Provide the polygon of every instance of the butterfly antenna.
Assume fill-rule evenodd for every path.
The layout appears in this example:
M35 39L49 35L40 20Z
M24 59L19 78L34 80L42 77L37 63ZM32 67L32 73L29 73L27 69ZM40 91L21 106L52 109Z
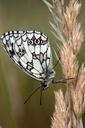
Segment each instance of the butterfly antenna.
M60 56L59 59L53 67L53 69L56 67L60 60Z
M54 48L52 48L54 53L57 60L56 64L53 66L53 70L55 68L60 61L60 55L59 58ZM58 52L59 52L59 51L58 50Z
M34 90L29 97L25 100L24 104L28 103L27 102L32 96L34 94L38 91L36 90L39 90L41 86L40 86Z

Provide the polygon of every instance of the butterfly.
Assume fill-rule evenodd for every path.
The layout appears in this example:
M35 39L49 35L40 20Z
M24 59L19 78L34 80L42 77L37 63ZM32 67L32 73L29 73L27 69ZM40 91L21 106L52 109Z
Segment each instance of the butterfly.
M49 83L52 81L55 76L55 72L53 68L52 55L51 48L49 43L48 38L43 32L39 32L34 30L32 31L11 31L4 33L1 37L1 39L5 49L12 60L26 73L33 78L37 80L41 81L41 86L43 90L48 87Z

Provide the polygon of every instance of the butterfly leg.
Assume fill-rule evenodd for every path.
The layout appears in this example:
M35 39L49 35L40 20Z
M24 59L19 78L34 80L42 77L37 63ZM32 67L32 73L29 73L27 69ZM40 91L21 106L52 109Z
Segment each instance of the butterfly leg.
M59 80L53 79L52 82L53 84L60 83L67 83L65 82L72 79L76 79L74 78L69 78L65 79L61 79Z
M29 97L28 96L24 103L25 105L27 102L32 96L33 95L40 89L40 86L38 87L34 90L33 91Z
M42 96L43 90L43 86L41 86L40 93L40 105L42 105Z

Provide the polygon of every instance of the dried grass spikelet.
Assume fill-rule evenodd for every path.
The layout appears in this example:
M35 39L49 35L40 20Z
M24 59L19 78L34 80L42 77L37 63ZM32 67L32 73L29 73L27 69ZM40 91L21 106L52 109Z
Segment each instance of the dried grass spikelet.
M43 0L47 6L51 13L53 18L53 23L52 21L51 25L53 29L53 33L56 37L58 41L57 43L57 47L58 45L61 61L61 65L63 73L66 79L68 79L66 82L66 92L64 95L62 91L63 90L55 91L55 110L53 115L51 128L83 128L82 118L82 114L85 110L85 68L83 64L81 67L82 68L78 68L80 67L78 63L77 57L76 57L80 50L83 40L83 34L80 23L78 23L77 17L78 17L81 5L81 3L77 0L70 0L68 6L65 7L64 0L52 0L52 4L50 4L47 0ZM74 79L69 79L72 78Z
M68 30L68 35L69 35L67 39L68 39L67 42L68 40L67 44L64 44L61 49L60 52L62 65L62 69L64 74L66 78L76 78L78 74L78 77L76 82L77 83L68 81L67 83L67 87L70 91L70 97L72 101L71 101L73 105L73 110L78 118L81 115L85 108L85 91L83 91L85 87L85 79L84 81L85 75L85 71L84 71L85 69L83 65L79 70L79 73L78 70L79 66L77 61L76 56L78 54L82 44L83 38L83 34L81 28L80 23L77 23L77 17L79 13L80 7L81 5L77 2L79 1L74 0L72 1L70 0L70 3L65 13L64 14L64 18L65 16L66 23ZM83 90L82 88L83 86Z
M67 8L66 7L66 12L64 12L64 17L66 22L65 23L65 29L66 27L65 31L68 43L69 43L73 50L74 54L78 54L79 51L81 47L81 45L83 41L83 33L82 32L80 23L77 23L77 17L79 14L80 9L81 5L77 0L72 0L74 1L70 0L70 2Z
M53 115L52 122L52 126L50 127L55 128L67 128L65 127L70 128L71 128L71 122L69 112L69 108L68 103L67 103L62 91L60 90L57 92L55 92L55 105L56 103L55 107L55 111Z
M43 0L43 1L47 6L51 14L52 14L53 22L50 22L50 24L53 29L52 31L51 31L56 38L60 43L61 44L57 44L56 42L56 44L60 46L60 45L66 41L64 36L63 29L65 23L64 22L63 12L64 8L64 0L52 0L52 3L54 4L50 4L47 0Z
M65 78L71 78L73 77L77 79L75 80L77 81L73 82L68 81L67 84L67 90L69 99L67 100L70 100L70 106L72 103L71 110L70 112L72 113L72 111L74 112L76 116L75 119L76 119L75 122L78 122L81 120L81 116L85 109L85 70L84 65L79 69L79 73L78 70L79 66L77 61L76 56L78 54L82 44L83 38L83 34L81 28L80 23L77 23L77 15L79 14L80 6L78 2L79 1L74 0L72 2L71 0L68 9L67 7L65 14L64 12L64 16L65 18L68 31L67 32L67 43L63 45L60 51L62 65L62 69L65 76ZM77 123L76 124L75 128L76 127L80 126L78 127L80 128L81 124L77 125ZM72 118L71 118L73 123L73 127L74 127L74 123L73 118ZM72 115L74 114L71 114L72 117L73 117ZM69 90L70 92L70 93L68 92Z
M68 43L65 43L62 47L60 52L62 67L62 69L65 76L65 78L75 78L77 74L78 68L78 63L76 59L76 57L73 53L73 49L70 47Z
M75 113L78 118L81 116L85 109L85 68L83 64L82 64L81 68L80 68L78 76L78 80L76 84L76 88L72 90L72 94L73 108Z

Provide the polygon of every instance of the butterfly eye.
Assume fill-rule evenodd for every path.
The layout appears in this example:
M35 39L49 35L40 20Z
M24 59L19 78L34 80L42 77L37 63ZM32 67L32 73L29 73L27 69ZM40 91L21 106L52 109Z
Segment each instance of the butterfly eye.
M49 72L52 73L54 73L54 71Z
M43 84L43 90L47 88L47 84Z

